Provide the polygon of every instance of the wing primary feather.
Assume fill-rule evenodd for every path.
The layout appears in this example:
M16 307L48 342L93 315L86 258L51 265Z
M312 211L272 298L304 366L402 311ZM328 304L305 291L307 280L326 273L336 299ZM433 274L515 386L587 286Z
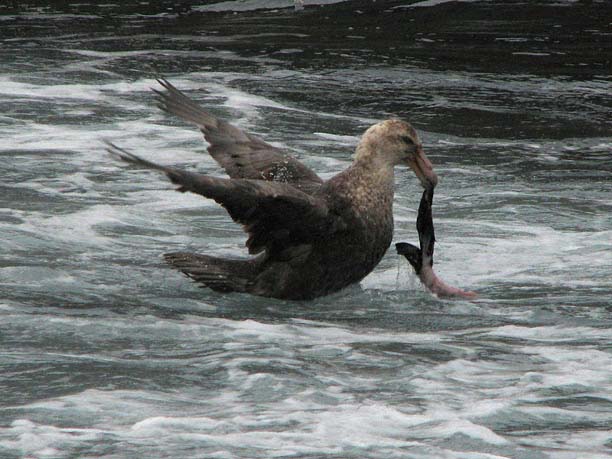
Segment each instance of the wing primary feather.
M248 248L251 253L258 253L262 251L281 251L285 248L296 243L307 243L324 235L328 235L343 227L337 216L331 214L325 202L298 189L287 183L248 179L233 179L213 177L157 164L142 158L108 141L107 150L114 157L122 161L160 171L166 174L170 181L178 186L177 191L184 192L192 192L214 200L225 208L233 220L244 225L245 229L249 234Z
M107 146L107 151L113 158L121 160L133 164L144 166L153 169L162 171L166 172L167 168L152 162L144 159L120 147L108 140L104 140L104 142Z
M284 182L289 183L300 190L311 193L318 189L323 182L317 174L296 159L286 154L277 148L231 124L215 117L164 78L158 78L158 82L163 90L152 88L159 108L197 126L203 133L205 138L209 144L208 151L213 158L222 166L231 178Z
M162 78L157 80L166 91L153 90L157 96L158 103L161 109L196 125L204 130L218 127L218 120L213 116L207 112L198 104L191 99L165 79Z
M163 172L169 178L171 182L179 186L176 190L180 192L194 191L198 185L198 178L203 176L178 169L161 165L144 159L106 140L107 150L110 155L116 159L132 164Z

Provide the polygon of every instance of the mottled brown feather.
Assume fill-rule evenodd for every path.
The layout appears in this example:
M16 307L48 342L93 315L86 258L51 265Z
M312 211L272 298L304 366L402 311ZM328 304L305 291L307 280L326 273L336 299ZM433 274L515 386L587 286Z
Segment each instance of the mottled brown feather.
M234 221L243 225L249 236L246 245L252 255L266 250L270 254L281 252L291 245L306 243L316 238L330 234L346 226L340 217L330 213L327 204L322 200L305 193L286 183L246 179L231 179L208 176L158 164L141 158L107 141L107 150L113 156L123 161L164 172L171 182L178 186L177 190L181 192L192 192L214 200L225 208Z
M158 79L159 83L164 87L164 91L154 90L158 98L158 105L161 109L196 125L202 132L209 145L208 151L215 160L222 166L231 178L273 181L291 183L297 188L307 192L312 192L319 188L322 183L321 178L298 160L267 143L259 137L249 134L227 122L213 116L165 79Z

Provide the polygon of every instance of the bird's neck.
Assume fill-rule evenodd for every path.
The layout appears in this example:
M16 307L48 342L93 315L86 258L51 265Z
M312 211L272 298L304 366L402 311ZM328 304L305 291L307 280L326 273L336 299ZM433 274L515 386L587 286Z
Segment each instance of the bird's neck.
M363 157L360 158L356 157L352 165L330 181L336 185L336 192L342 195L352 202L354 208L366 213L374 212L384 214L391 213L394 191L394 174L393 167L373 161Z
M371 151L367 153L362 152L358 146L353 164L351 167L354 178L358 180L365 180L377 189L386 189L390 186L393 187L394 181L394 164L385 160L385 156L373 154Z

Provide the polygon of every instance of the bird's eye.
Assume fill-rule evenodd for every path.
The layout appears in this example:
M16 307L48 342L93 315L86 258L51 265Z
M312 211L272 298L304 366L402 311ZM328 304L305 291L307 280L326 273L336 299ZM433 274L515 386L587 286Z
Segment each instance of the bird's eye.
M408 136L402 136L400 137L403 142L409 145L414 145L414 143L413 139Z

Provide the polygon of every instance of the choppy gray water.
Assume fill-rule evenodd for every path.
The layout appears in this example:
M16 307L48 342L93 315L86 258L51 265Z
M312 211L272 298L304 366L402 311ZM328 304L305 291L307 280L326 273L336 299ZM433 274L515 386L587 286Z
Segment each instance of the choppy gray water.
M248 11L284 3L259 0L237 4L123 2L96 7L84 2L60 9L0 7L0 158L0 458L148 457L161 458L608 458L612 447L612 358L610 353L612 278L612 147L609 3L424 2L413 8L406 2L351 2L292 10ZM362 285L313 302L299 304L203 290L162 263L163 252L190 249L216 254L243 255L244 234L216 204L178 192L160 175L116 163L104 152L102 140L108 138L150 159L220 175L197 130L158 111L149 92L160 74L216 112L286 148L326 177L346 167L359 134L371 123L393 115L408 119L418 128L441 180L433 206L438 237L436 269L447 282L480 292L478 302L444 302L423 291L408 268L392 251ZM411 173L399 171L396 202L396 241L417 241L414 223L421 190Z

